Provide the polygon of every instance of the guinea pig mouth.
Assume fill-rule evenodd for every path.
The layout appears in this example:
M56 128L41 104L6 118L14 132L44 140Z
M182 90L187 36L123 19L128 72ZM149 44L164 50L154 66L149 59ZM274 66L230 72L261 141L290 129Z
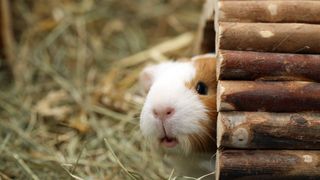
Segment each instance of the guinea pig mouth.
M177 139L176 138L172 138L167 136L164 137L160 139L160 144L165 147L167 148L171 148L175 147L178 143Z

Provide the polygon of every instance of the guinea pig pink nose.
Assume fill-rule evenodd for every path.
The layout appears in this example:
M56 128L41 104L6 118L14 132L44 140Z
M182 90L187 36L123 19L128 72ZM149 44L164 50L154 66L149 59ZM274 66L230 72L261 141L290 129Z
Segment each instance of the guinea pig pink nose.
M162 121L163 121L169 118L174 114L175 110L174 108L170 107L165 107L163 108L154 108L153 111L154 117L155 117L161 120Z

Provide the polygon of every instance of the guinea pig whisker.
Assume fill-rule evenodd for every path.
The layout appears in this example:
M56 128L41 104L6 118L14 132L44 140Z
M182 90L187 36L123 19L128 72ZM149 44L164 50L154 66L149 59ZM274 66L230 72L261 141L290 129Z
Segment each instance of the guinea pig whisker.
M190 141L186 138L184 138L184 140L185 144L184 142L185 148L183 148L184 152L186 155L190 153L191 149L191 145Z
M205 134L205 135L211 139L211 140L216 141L212 136L212 135L205 130L203 129L200 130Z
M205 147L205 143L203 137L201 136L199 136L195 134L189 136L190 141L192 141L193 148L198 151L202 151L206 149Z

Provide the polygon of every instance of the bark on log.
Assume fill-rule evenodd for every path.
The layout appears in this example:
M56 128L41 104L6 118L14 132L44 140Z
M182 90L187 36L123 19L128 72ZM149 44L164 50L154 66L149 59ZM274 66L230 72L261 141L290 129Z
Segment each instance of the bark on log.
M299 0L295 0L291 1L235 1L231 1L219 2L219 15L218 20L224 22L263 22L300 23L313 23L315 24L320 23L320 2L307 0L303 1Z
M220 22L218 30L218 48L225 50L235 50L252 51L273 52L296 53L320 53L320 25L303 24L289 23L282 24L276 23L228 23Z
M313 111L320 111L320 83L295 81L279 82L248 81L220 81L218 84L217 101L218 111L259 111L282 112L290 112Z
M238 51L220 50L218 58L217 70L217 75L220 80L294 80L311 81L315 81L320 82L320 55L308 55L292 54L270 53L253 52L245 51Z
M217 143L218 147L233 148L256 149L316 149L320 150L320 113L276 113L254 112L220 112L218 116L217 127Z
M275 151L267 150L263 151L259 150L254 151L246 150L227 150L225 151L218 151L217 155L216 168L216 179L227 180L235 180L239 179L243 180L270 179L274 180L278 179L281 180L285 179L296 180L303 180L320 179L320 151L289 151L283 150Z

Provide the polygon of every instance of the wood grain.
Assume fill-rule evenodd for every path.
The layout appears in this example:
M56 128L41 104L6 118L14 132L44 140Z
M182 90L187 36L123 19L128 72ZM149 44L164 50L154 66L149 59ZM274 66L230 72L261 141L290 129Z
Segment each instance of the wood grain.
M217 101L218 111L258 111L281 112L291 112L312 111L316 111L320 112L320 83L296 81L276 82L252 81L219 81L218 86L217 97Z
M278 80L290 80L313 81L320 82L320 55L306 55L296 54L274 53L253 52L249 51L238 51L222 50L219 52L218 63L218 74L217 75L220 80Z
M320 113L278 113L256 112L220 112L218 117L217 128L217 143L219 148L231 148L254 149L315 149L320 150Z
M320 34L319 36L320 29L320 25L303 24L291 23L233 23L219 22L218 37L218 49L225 50L257 51L260 52L301 53L303 54L308 53L320 53Z
M320 178L320 151L311 151L277 150L279 151L271 150L257 150L253 151L247 150L227 150L223 151L218 151L217 155L216 172L216 179L227 180L254 180L258 179L263 180L290 180L315 180Z
M320 1L314 1L292 0L290 1L225 1L219 2L219 15L218 20L224 22L265 22L288 23L307 23L320 24Z

